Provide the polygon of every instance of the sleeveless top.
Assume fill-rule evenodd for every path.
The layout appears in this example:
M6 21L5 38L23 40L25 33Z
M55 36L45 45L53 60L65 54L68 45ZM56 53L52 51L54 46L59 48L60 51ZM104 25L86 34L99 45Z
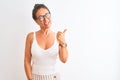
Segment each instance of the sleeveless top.
M45 50L41 48L38 44L36 39L36 35L34 31L34 33L33 42L31 46L32 61L32 74L49 74L57 72L55 70L55 65L57 60L58 54L58 46L56 38L55 39L54 44L49 48Z

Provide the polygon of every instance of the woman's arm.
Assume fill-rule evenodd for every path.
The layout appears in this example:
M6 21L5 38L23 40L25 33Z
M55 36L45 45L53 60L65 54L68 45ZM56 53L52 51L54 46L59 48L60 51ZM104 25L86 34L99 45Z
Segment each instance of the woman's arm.
M59 54L60 60L64 63L67 61L68 57L68 53L67 44L66 43L60 44L59 42Z
M26 74L28 80L32 80L32 74L31 61L31 49L32 37L32 33L29 33L27 36L26 40L25 49L24 63L24 66Z
M65 35L66 29L62 32L59 31L57 34L57 38L59 45L59 54L60 60L64 63L67 61L68 57L68 53L67 44L65 40Z

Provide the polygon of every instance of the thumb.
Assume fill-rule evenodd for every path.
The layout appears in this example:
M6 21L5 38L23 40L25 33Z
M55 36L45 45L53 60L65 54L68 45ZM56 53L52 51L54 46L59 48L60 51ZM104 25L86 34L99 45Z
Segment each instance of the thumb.
M64 29L63 33L65 33L67 30L68 29Z

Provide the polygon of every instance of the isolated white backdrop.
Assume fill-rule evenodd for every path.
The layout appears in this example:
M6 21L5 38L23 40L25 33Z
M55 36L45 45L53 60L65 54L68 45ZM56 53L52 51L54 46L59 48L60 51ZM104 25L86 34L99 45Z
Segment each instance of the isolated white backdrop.
M35 3L45 3L49 8L52 14L53 24L53 25L52 29L56 31L61 30L62 30L66 28L69 30L66 32L66 38L68 45L69 52L69 56L68 63L64 64L58 61L57 68L61 73L62 77L62 80L120 80L120 4L119 6L120 2L119 0L54 0L56 1L50 0L17 0L1 0L0 3L0 80L26 80L23 63L24 55L24 50L25 38L28 32L34 31L38 29L39 29L38 25L34 22L31 16L32 10Z

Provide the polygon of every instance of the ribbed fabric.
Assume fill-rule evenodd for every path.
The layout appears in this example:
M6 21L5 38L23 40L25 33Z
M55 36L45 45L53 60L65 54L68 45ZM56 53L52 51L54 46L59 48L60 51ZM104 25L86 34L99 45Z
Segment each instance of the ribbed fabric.
M60 74L59 73L55 73L53 74L45 75L41 75L33 74L33 79L31 80L60 80Z
M34 37L33 42L31 47L32 59L32 75L33 79L31 80L60 80L60 74L56 72L55 67L57 61L58 55L58 44L56 38L55 39L54 44L49 48L45 50L41 48L37 41L35 32L34 34Z
M56 72L55 67L57 61L58 55L58 44L56 38L55 39L54 44L49 48L45 50L41 48L37 41L35 32L34 31L34 36L32 45L31 46L32 61L32 73L35 74L39 75L44 74L51 74Z

